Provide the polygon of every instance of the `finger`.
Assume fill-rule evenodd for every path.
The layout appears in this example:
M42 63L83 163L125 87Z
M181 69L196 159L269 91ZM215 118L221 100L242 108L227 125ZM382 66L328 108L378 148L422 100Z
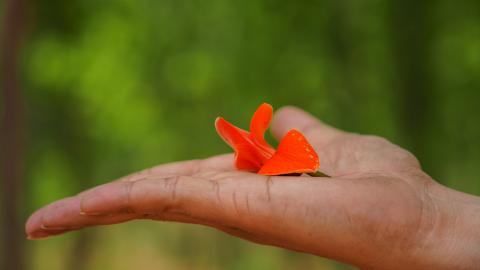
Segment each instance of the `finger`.
M134 213L127 211L118 211L114 213L104 215L92 213L87 214L81 210L80 196L77 196L64 199L56 202L51 205L39 210L30 217L26 226L26 231L29 239L33 240L40 239L55 235L62 234L67 232L81 229L87 227L102 225L109 225L126 222L135 219L148 219L164 221L172 221L185 223L209 225L218 229L229 229L213 224L208 224L183 213L177 213L173 211L170 213Z
M172 207L172 212L166 218L164 209L174 202L176 181L181 176L163 178L157 174L154 178L151 174L143 178L135 181L115 181L83 192L76 196L63 199L46 206L32 214L26 224L26 232L29 238L38 239L90 226L113 224L140 218L160 219L193 223L194 221L188 214L180 213ZM178 216L185 215L185 219ZM198 192L203 191L198 188Z
M279 140L291 129L296 129L302 132L314 146L321 147L327 144L334 139L347 133L345 132L330 126L322 122L310 114L298 108L291 106L287 106L279 109L275 113L271 128L273 136Z
M257 181L264 178L254 174L244 173L234 173L235 176L239 174L243 177L231 178L228 173L221 173L208 179L204 178L183 176L167 177L152 176L138 181L115 181L84 192L74 197L64 199L47 206L34 213L29 219L26 226L26 232L31 238L46 237L49 231L55 232L72 230L94 225L111 224L130 220L136 218L159 216L166 220L177 220L179 214L191 218L190 222L199 223L208 225L217 224L231 224L230 228L239 226L235 224L235 217L242 208L250 212L248 197L252 196L252 204L262 196L266 199L264 192L266 183ZM248 181L252 178L256 181Z
M76 230L86 227L96 225L106 225L119 223L138 218L138 214L132 213L119 213L115 215L97 216L88 216L83 213L79 207L79 196L76 196L63 199L49 205L37 211L31 215L26 224L26 232L29 239L37 239L44 238L49 236L61 234L69 231Z
M219 224L207 222L206 220L196 219L185 213L178 213L174 212L168 213L146 213L142 214L132 213L123 213L119 212L114 214L106 215L86 215L81 209L77 209L79 197L71 197L59 201L46 208L33 214L28 221L26 228L28 239L32 240L36 240L92 226L117 224L135 219L147 219L165 221L170 221L193 224L200 224L212 227L235 236L259 243L262 238L250 235L249 233L233 227L223 226Z

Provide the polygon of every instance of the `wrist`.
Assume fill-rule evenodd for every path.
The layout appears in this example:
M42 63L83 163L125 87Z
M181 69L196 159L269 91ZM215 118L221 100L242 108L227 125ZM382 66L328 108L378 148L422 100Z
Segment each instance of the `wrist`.
M433 267L436 269L477 269L480 264L480 197L475 196L460 192L438 184L435 184L430 188L428 196L432 203L433 207L431 232L424 232L423 241L422 254L424 261L418 260L426 267Z

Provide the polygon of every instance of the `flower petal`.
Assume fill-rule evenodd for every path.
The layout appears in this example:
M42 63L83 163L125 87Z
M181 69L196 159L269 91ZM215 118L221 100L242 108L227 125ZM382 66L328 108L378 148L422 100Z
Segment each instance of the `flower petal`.
M215 125L217 132L227 144L235 150L235 167L240 170L254 171L254 172L258 171L265 162L273 156L269 151L265 151L264 149L253 142L249 133L248 132L237 127L220 117L215 120Z
M293 173L309 173L316 172L319 167L319 160L318 156L313 148L299 131L291 129L280 142L277 150L271 159L269 160L263 165L258 173L265 175L277 175Z
M268 144L264 138L264 132L268 129L273 113L273 109L271 105L266 103L262 103L257 109L252 117L250 124L250 132L251 136L254 141L267 149L272 149L272 155L274 151L272 147Z
M249 141L249 133L246 131L235 126L221 117L217 117L215 121L215 127L217 132L222 139L229 145L233 148L238 144L245 143L245 141Z

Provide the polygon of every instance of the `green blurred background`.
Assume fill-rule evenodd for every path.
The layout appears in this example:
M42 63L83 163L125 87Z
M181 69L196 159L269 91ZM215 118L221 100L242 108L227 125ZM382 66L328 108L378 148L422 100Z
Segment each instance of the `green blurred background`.
M413 152L420 159L425 171L442 183L465 192L480 195L480 1L348 0L303 1L271 0L182 0L53 0L25 1L17 8L23 16L10 15L15 0L4 0L2 4L3 57L15 59L2 62L2 115L4 140L3 171L18 169L19 174L2 186L3 211L14 213L17 223L7 214L2 215L2 261L20 261L26 269L354 269L349 266L313 256L252 244L204 227L143 221L102 228L89 229L42 241L25 241L22 225L30 213L44 204L141 169L165 162L206 157L230 150L215 134L213 122L217 115L222 115L243 127L247 126L250 115L261 102L269 102L276 108L289 104L300 106L330 124L349 131L383 136ZM19 85L12 87L10 69L18 71ZM16 104L7 96L8 91L20 94ZM10 39L17 39L21 43L9 46ZM19 252L8 253L12 247ZM7 148L13 140L15 147Z

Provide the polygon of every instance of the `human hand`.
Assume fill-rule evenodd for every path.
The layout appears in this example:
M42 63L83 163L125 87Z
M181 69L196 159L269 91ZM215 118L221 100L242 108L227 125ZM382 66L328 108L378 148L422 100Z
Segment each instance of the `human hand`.
M53 203L35 212L26 223L26 232L31 239L38 239L90 226L112 224L138 219L164 220L206 225L254 242L305 252L346 262L369 269L473 269L480 264L480 236L475 229L480 223L480 198L451 190L438 184L422 171L416 158L408 152L379 137L347 133L325 125L308 114L294 107L285 107L276 112L271 131L279 139L292 127L302 131L317 151L321 161L321 170L332 178L276 176L269 177L233 170L233 155L221 155L206 159L172 163L154 167Z

